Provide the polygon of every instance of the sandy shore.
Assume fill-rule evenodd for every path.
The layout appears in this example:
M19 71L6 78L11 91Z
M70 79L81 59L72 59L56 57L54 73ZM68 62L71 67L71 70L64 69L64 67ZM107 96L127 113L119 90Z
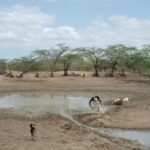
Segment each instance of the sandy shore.
M57 92L61 91L65 91L69 92L74 91L113 91L118 92L122 91L128 93L134 92L137 97L131 100L128 105L120 109L116 112L111 113L107 113L103 115L90 115L78 116L79 121L90 126L100 126L115 128L134 129L138 129L143 130L148 129L150 130L150 87L149 80L140 80L136 81L129 79L103 78L88 77L84 78L80 77L65 77L43 78L35 79L37 78L26 78L22 79L12 78L8 78L0 76L0 92L35 91L53 91ZM101 149L102 150L119 150L134 149L132 148L126 147L126 144L122 145L116 144L110 140L109 140L94 133L88 132L74 124L62 119L53 116L46 119L31 120L23 119L17 119L1 117L0 122L0 149L5 150L45 150L52 149L57 150L61 149L68 150L73 150L77 149L82 150L86 150L90 149L95 150ZM37 126L37 142L30 141L29 126L31 122L35 123Z

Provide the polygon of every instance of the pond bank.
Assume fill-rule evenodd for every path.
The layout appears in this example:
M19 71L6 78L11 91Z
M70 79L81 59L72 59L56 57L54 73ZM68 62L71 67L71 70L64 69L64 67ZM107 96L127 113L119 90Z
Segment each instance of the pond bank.
M132 99L130 99L129 105L117 112L107 114L103 116L103 121L95 116L84 116L80 121L86 124L93 126L101 126L101 121L104 127L106 126L112 128L139 129L149 129L150 122L149 118L150 110L149 108L150 104L150 95L149 91L150 87L149 84L140 83L132 82L129 83L125 81L118 79L114 79L106 78L102 79L98 78L75 78L71 77L67 78L54 78L49 78L48 80L34 79L16 79L2 78L0 81L0 92L2 93L6 92L35 91L62 92L66 92L77 91L81 92L86 91L92 91L96 94L101 91L105 92L111 96L109 92L114 93L114 97L118 97L118 93L123 93L124 96L133 95ZM134 149L125 147L118 144L114 141L109 140L104 137L101 137L95 133L91 133L81 128L78 128L78 126L67 121L56 117L35 120L27 119L18 119L3 117L4 113L3 112L0 121L1 134L0 141L0 149L7 150L16 150L20 148L31 150L46 150L50 148L50 147L55 150L60 149L70 149L72 146L72 149L81 149L89 150L87 149L98 150L98 149L105 150L112 149L121 150ZM28 126L30 122L36 123L38 130L38 142L34 143L30 141L29 129ZM106 95L102 95L103 100ZM125 141L122 143L129 143ZM94 122L90 120L96 120Z
M50 115L44 118L29 119L21 118L1 118L0 121L0 129L1 127L0 134L1 134L0 139L0 149L7 150L27 149L30 150L46 150L50 148L54 150L60 150L58 149L67 150L71 150L69 149L75 150L79 149L88 150L92 149L93 150L99 150L97 149L106 150L110 149L121 150L130 150L139 148L140 149L146 149L135 142L131 142L130 140L123 140L119 138L112 138L101 133L97 133L97 131L91 130L87 128L83 128L83 126L80 126L65 118L59 116L51 115ZM36 124L36 128L37 132L36 142L31 141L29 129L29 124L32 123Z

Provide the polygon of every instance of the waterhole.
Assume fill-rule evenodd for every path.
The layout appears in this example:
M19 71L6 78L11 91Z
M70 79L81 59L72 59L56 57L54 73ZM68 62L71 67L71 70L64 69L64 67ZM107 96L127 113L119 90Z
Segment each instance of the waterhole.
M88 92L82 93L78 92L78 93L27 93L10 93L0 94L0 110L3 111L4 116L5 115L9 115L10 112L11 115L16 115L30 117L34 117L41 116L47 114L56 114L64 116L64 115L69 117L68 118L77 113L79 114L86 113L84 114L91 113L98 113L96 108L95 110L90 108L89 105L89 101L92 95L100 95L101 98L103 102L101 106L103 108L101 109L102 113L104 113L110 111L115 111L116 107L112 105L106 105L108 100L109 101L119 96L125 96L126 94L124 93L105 92L105 93ZM150 143L149 141L150 137L150 133L148 130L147 132L143 131L121 130L107 129L106 134L108 134L114 136L121 137L129 139L136 140L142 144L146 146L150 147ZM130 97L134 97L134 95L130 94L128 94Z

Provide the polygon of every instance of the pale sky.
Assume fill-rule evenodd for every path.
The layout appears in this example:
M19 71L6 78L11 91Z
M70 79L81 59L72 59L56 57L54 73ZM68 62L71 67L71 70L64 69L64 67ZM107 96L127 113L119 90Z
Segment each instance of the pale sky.
M59 43L65 43L73 47L77 47L82 46L86 47L89 46L106 47L113 44L124 44L130 46L134 46L139 47L145 44L150 44L150 0L1 0L0 3L0 58L6 58L10 59L28 55L34 50L38 48L49 48Z

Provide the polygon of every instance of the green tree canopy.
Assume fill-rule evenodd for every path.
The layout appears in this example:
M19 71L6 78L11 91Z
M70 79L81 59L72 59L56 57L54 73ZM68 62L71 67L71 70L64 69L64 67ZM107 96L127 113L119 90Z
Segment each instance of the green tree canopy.
M6 71L6 61L4 59L0 59L0 74L4 74Z
M131 54L135 51L136 48L132 47L127 47L121 44L117 44L119 45L115 45L109 46L109 47L105 49L105 58L109 63L109 65L111 69L110 76L114 76L114 72L116 68L117 70L117 67L122 70L124 70L126 67L127 62L130 55Z
M68 70L70 69L71 65L75 64L76 63L81 62L82 58L80 55L76 54L69 54L71 53L64 55L61 59L62 63L63 61L64 71L64 76L67 76L68 74Z
M40 64L37 60L32 58L33 57L20 57L22 58L15 59L10 62L9 61L8 67L10 70L14 70L21 71L21 73L19 77L21 77L26 73L30 71L35 71L39 70Z
M80 48L74 49L80 53L90 61L93 67L95 72L94 71L94 76L99 76L99 69L102 64L102 60L104 56L104 49L99 48L95 47L91 47L93 48Z
M69 47L64 45L65 44L58 44L57 47L53 48L48 49L50 50L42 49L38 49L34 51L33 52L33 56L35 56L40 62L45 63L48 65L51 73L51 77L55 76L53 74L53 73L55 69L56 65L57 62L62 54L68 50L69 50Z
M132 69L134 71L138 72L139 74L143 74L147 73L150 74L150 45L144 45L142 48L142 49L135 51L136 52L131 55L130 56L130 60L128 66L128 68Z

